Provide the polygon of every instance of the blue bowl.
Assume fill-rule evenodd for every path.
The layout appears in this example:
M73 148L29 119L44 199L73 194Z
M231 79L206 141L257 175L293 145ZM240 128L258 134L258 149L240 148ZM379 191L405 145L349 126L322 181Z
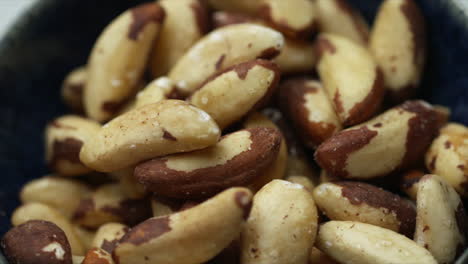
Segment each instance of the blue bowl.
M109 21L123 11L143 1L113 0L78 0L74 1L48 0L40 0L21 16L0 43L0 167L3 174L0 186L0 235L4 234L10 227L9 219L14 208L19 205L18 194L20 187L30 180L49 173L44 162L43 131L47 121L68 112L60 98L60 85L65 75L75 67L85 64L89 53L96 38ZM423 11L428 27L429 56L420 96L430 102L450 107L452 111L452 120L468 125L468 2L464 0L416 0ZM350 0L350 2L362 12L370 22L375 15L380 0ZM468 252L464 256L456 263L468 263ZM0 255L0 264L7 263Z

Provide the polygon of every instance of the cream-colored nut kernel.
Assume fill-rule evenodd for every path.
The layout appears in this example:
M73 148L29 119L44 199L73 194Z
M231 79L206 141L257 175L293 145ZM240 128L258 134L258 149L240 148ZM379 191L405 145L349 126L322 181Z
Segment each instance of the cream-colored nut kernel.
M255 179L250 186L251 190L257 191L269 182L275 179L282 179L285 175L288 158L288 151L286 141L282 135L281 143L278 155L272 166L266 169L263 174ZM258 112L254 112L247 118L243 125L246 129L263 127L279 129L279 127L271 120L266 116Z
M310 253L309 260L308 264L340 264L334 260L326 254L320 250L315 247L313 247Z
M52 170L63 176L75 176L84 174L90 172L91 170L82 164L79 158L79 154L83 144L93 135L99 131L101 126L97 122L73 115L66 115L56 119L48 124L45 131L46 151L46 161Z
M250 210L252 194L247 188L231 188L192 208L167 216L150 218L132 229L120 240L120 244L116 247L113 253L114 262L122 264L142 264L146 263L185 264L202 263L214 257L226 247L239 235L242 225Z
M108 223L99 227L94 238L92 242L92 247L98 248L102 249L110 254L112 254L113 251L118 244L120 239L129 231L129 228L125 225L118 223Z
M294 124L303 142L310 148L315 148L328 138L342 129L340 120L334 110L333 106L320 82L311 79L301 78L294 78L283 82L280 86L280 96L281 100L280 105L283 111Z
M315 240L318 222L317 210L314 201L310 192L305 189L302 185L296 184L281 180L274 180L262 188L254 197L252 209L249 217L241 235L242 242L241 259L242 264L264 263L267 264L281 264L286 263L293 264L306 263L309 257L309 253Z
M142 184L138 182L134 176L134 167L130 167L125 169L124 169L110 173L111 176L116 178L119 182L123 195L129 198L134 199L139 199L143 198L147 196L147 192Z
M78 205L80 200L90 195L91 193L91 189L78 181L56 177L47 176L45 177L33 180L24 185L20 193L20 198L23 203L39 202L50 206L59 211L68 218L71 218Z
M83 260L84 260L84 256L77 256L73 255L72 258L72 263L75 264L82 264Z
M144 72L148 56L165 16L164 10L157 3L147 3L128 10L113 20L113 22L104 29L92 50L88 63L88 80L84 92L84 104L87 115L93 119L101 122L106 121L112 118L129 98L136 93L136 90Z
M153 76L158 77L166 74L185 53L197 41L209 30L208 12L200 0L179 0L175 1L169 0L162 0L158 2L165 11L166 15L160 31L156 40L154 46L150 60L150 69Z
M293 183L302 185L305 189L311 192L313 191L316 186L313 180L310 178L309 177L296 175L297 176L288 176L285 180L290 182Z
M119 183L114 183L110 184L106 184L101 186L93 193L91 197L81 200L79 205L75 212L73 219L74 221L82 226L90 228L97 228L104 224L111 222L120 222L133 226L150 217L151 217L151 209L149 200L145 199L131 199L124 195L123 191Z
M458 194L443 178L435 175L426 175L419 181L417 195L417 211L416 230L414 240L420 245L428 249L440 264L445 264L452 263L463 251L467 245L466 236L468 228L468 219L463 205Z
M305 73L313 71L317 60L313 44L303 41L286 38L284 46L280 54L273 60L278 66L284 74Z
M409 196L412 200L416 201L418 185L419 181L425 174L423 171L417 170L411 170L406 172L402 175L401 180L400 186L401 190Z
M98 171L109 172L129 167L147 159L179 152L186 152L204 148L214 144L218 141L220 134L219 128L210 116L205 112L182 101L174 100L164 100L159 102L135 109L116 118L105 125L84 144L80 154L81 161L89 167Z
M71 222L58 211L44 204L38 203L28 203L17 208L13 213L11 218L11 222L13 226L17 226L27 222L31 220L42 220L51 222L55 224L62 229L66 236L71 246L72 254L77 255L84 255L85 252L82 244L75 232Z
M232 66L206 80L199 90L193 93L189 100L191 104L205 111L216 121L220 128L225 128L239 120L248 113L256 110L268 102L277 86L280 76L280 71L274 63L264 60L254 60Z
M139 164L135 169L134 176L149 190L161 196L175 198L196 199L209 197L227 188L235 186L245 186L250 184L261 175L276 159L281 145L281 134L277 129L261 127L242 130L226 135L215 145L205 149L192 152L162 157Z
M451 123L440 129L440 135L433 141L431 146L425 156L426 166L430 172L443 178L461 195L468 198L468 128L461 124Z
M363 46L366 46L369 38L369 27L361 14L348 3L348 0L316 0L315 3L316 3L318 26L321 32L339 35L347 38Z
M420 82L426 58L426 49L425 22L421 13L414 0L385 0L382 4L378 12L371 34L370 43L369 47L383 73L386 87L390 92L390 97L395 101L400 102L405 100L414 95Z
M73 229L79 240L83 246L84 250L87 251L92 248L92 242L95 236L96 232L93 230L89 230L85 228L83 228L76 224L73 224Z
M397 263L402 264L413 264L417 263L434 264L438 263L431 254L431 253L413 241L406 237L388 229L364 223L349 221L330 221L320 226L315 246L322 251L336 260L340 263L379 264Z
M401 169L406 169L421 159L437 133L439 128L438 115L432 106L423 101L408 101L403 104L389 110L367 122L345 130L336 134L322 144L315 153L315 158L319 165L333 177L361 179L367 179L384 176Z
M412 238L415 226L416 212L414 205L409 201L403 199L399 196L386 191L366 183L354 182L334 182L332 183L323 183L314 189L313 194L314 199L317 205L325 215L332 220L355 221L371 224L392 230Z
M236 12L250 14L252 15L256 14L260 6L263 2L263 0L258 0L254 1L250 0L238 0L234 1L230 0L208 0L209 4L215 9L220 10L232 12Z
M81 264L114 264L114 262L111 255L106 251L100 248L93 248L86 253L86 255Z
M223 27L213 31L198 41L176 64L169 73L168 77L176 83L179 92L183 95L187 96L196 90L208 77L233 65L252 60L257 58L264 59L271 59L277 56L280 52L284 44L284 39L281 33L263 26L251 24L240 24Z
M32 220L13 228L6 233L0 242L0 246L9 262L13 264L72 264L72 255L70 245L64 232L56 225L50 222L38 220Z
M315 29L317 17L316 8L313 1L305 0L290 0L286 1L280 0L262 0L262 4L259 8L258 12L260 16L284 34L294 38L308 38Z
M83 66L75 69L67 75L65 79L62 84L61 93L62 99L65 103L73 112L78 113L84 113L83 104L83 93L87 80L87 70L85 66Z
M329 97L343 125L348 126L355 125L367 120L371 117L379 110L384 94L384 84L382 74L372 56L365 48L354 42L342 36L330 34L321 34L317 40L316 46L318 58L317 70Z
M141 91L136 95L135 108L141 107L149 104L159 102L166 99L177 99L180 97L177 93L175 83L166 77L160 77L151 82Z

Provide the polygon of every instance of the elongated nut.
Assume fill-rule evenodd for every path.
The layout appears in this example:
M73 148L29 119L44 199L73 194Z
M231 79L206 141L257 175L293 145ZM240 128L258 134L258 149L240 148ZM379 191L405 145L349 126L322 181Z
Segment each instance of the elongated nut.
M92 248L92 242L94 238L96 233L94 230L90 230L82 227L76 224L72 224L74 232L83 246L85 252Z
M139 165L135 168L135 177L149 190L162 196L174 198L197 199L211 196L229 187L247 185L262 174L265 169L269 167L278 155L282 136L278 130L270 128L252 128L232 133L225 136L215 145L206 149L184 154L180 154L154 159Z
M349 4L347 0L316 0L315 3L316 3L318 26L321 32L339 35L347 38L363 46L366 46L369 38L369 27L361 14Z
M150 69L153 76L158 77L166 74L194 43L209 31L209 22L208 13L205 6L198 0L181 0L175 1L167 0L163 0L158 2L165 11L166 15L160 31L156 40L154 46L150 60Z
M311 72L315 66L316 58L314 47L312 43L296 39L289 38L285 38L284 46L279 55L273 60L279 67L283 73L288 74ZM251 23L268 26L266 22L257 18L243 14L218 11L213 14L213 21L215 28L223 27L228 25L246 23Z
M355 221L371 224L389 229L412 238L414 232L416 217L416 210L412 203L396 195L366 183L354 182L334 182L332 183L323 183L313 190L313 195L318 207L332 220Z
M177 93L175 84L167 77L161 77L156 79L150 83L141 91L137 94L135 104L135 108L141 107L152 103L156 103L166 99L177 99L180 97Z
M82 164L79 158L79 154L83 144L102 127L96 122L77 116L71 115L67 115L56 119L48 124L45 132L46 146L46 161L51 169L61 175L66 176L75 176L84 174L90 172L91 170Z
M82 244L75 232L73 227L70 221L63 216L60 212L46 205L39 203L29 203L19 207L14 211L12 215L11 220L13 226L17 226L27 222L31 220L42 220L54 223L63 230L70 244L73 255L84 255L84 249Z
M416 230L414 240L420 245L428 249L439 263L451 263L463 252L467 245L467 241L468 219L463 204L455 190L441 177L434 175L426 175L418 182L417 201L417 211Z
M179 92L183 95L188 95L200 87L200 86L208 77L233 65L259 58L264 59L271 59L277 56L280 52L284 44L284 38L280 33L267 27L251 24L240 24L227 26L213 31L198 41L176 64L169 73L168 76L171 80L175 81Z
M289 182L302 185L304 188L310 192L312 192L316 186L313 180L310 178L309 177L296 175L297 176L288 176L288 177L284 179Z
M313 264L317 263L318 264L340 264L331 258L326 254L315 247L313 247L310 254L308 263Z
M136 89L144 71L149 53L151 50L153 42L157 35L165 16L164 10L157 3L148 3L136 7L125 12L118 17L102 32L91 53L88 63L88 79L84 93L84 104L87 115L93 119L101 122L111 119L121 107L130 97L136 93Z
M349 221L330 221L320 226L315 246L319 249L335 259L340 263L379 264L389 263L410 264L417 263L438 264L431 253L408 238L393 231L380 227L364 223Z
M310 192L300 185L281 180L274 180L262 188L254 197L251 213L242 232L242 251L241 264L259 263L278 264L288 263L293 264L306 263L309 257L309 253L315 240L318 222L317 210L314 201Z
M316 26L317 14L315 6L312 1L304 0L290 0L286 1L280 0L263 0L258 12L260 16L267 21L274 27L288 36L295 38L308 38L315 29Z
M295 125L303 141L309 148L315 148L328 138L342 129L340 121L333 107L333 106L321 84L317 81L303 78L294 78L286 81L280 85L280 96L281 100L280 104L283 111Z
M253 191L257 191L269 182L275 179L282 179L285 175L288 157L288 152L287 148L286 141L282 135L280 148L276 159L271 166L264 171L263 174L255 179L250 186ZM264 127L278 129L279 132L279 127L271 120L266 116L258 112L253 112L244 123L243 126L248 129L251 128L255 128Z
M440 130L440 135L433 141L431 146L425 156L426 166L430 172L443 178L461 195L468 198L468 127L461 125L463 124L451 123Z
M371 117L378 111L384 95L384 86L382 74L372 56L365 48L354 42L338 35L328 34L321 34L318 38L316 45L318 58L317 70L329 97L333 104L335 110L344 126L349 126L357 124L367 120Z
M207 147L216 143L219 139L220 131L217 125L207 113L182 101L174 100L163 100L163 101L138 108L121 115L105 125L84 144L80 154L81 161L90 167L98 171L109 172L129 167L147 159L174 153L191 151Z
M278 68L274 63L264 60L254 60L232 66L212 76L189 98L189 102L195 106L205 111L216 121L220 128L224 128L234 123L250 112L252 112L266 104L273 94L278 84L280 76L280 72Z
M233 12L245 13L247 14L254 15L258 10L263 1L241 0L231 1L233 0L208 0L209 4L215 9L224 11Z
M315 158L318 163L331 176L346 178L367 179L387 175L392 172L401 169L406 169L421 158L429 146L438 131L437 115L433 107L423 101L408 101L403 104L393 108L365 123L340 132L323 143L315 153Z
M85 66L83 66L75 69L67 75L65 79L62 84L61 93L62 99L66 105L70 107L73 112L78 113L84 113L83 102L83 93L87 80L87 70Z
M408 195L411 199L415 201L417 196L417 192L419 180L426 174L422 171L418 170L412 170L403 174L402 178L401 179L401 190Z
M178 201L165 198L153 196L151 199L151 204L153 215L153 217L166 216L178 211L181 207L182 206L181 202Z
M118 223L108 223L99 227L94 238L92 242L92 247L100 248L107 252L111 255L115 248L118 244L120 239L129 231L129 228L125 225Z
M32 220L13 228L7 232L1 241L1 246L9 262L13 264L19 263L44 264L72 264L72 257L70 245L64 232L56 225L50 222L38 220Z
M425 23L421 12L413 0L385 0L382 4L378 12L371 35L370 44L370 49L376 60L383 72L386 88L389 90L391 98L395 101L400 102L405 100L414 95L420 82L426 58L426 48Z
M81 264L114 264L114 262L111 255L106 251L100 248L94 248L90 250L89 250L86 255Z
M72 218L71 217L78 206L80 200L90 195L91 193L91 189L78 181L56 177L52 177L48 176L30 181L25 185L23 187L20 194L20 198L23 203L39 202L50 206L59 211L68 218Z
M120 240L120 244L114 249L113 256L115 263L127 264L154 263L177 264L186 264L199 263L209 260L220 252L239 235L242 225L250 210L252 193L246 188L231 188L225 191L195 207L167 216L151 218L133 228Z
M124 195L120 184L117 183L113 184L106 184L101 186L93 193L91 197L81 200L79 206L76 210L72 220L85 227L92 228L97 228L105 223L114 222L121 222L133 226L150 217L151 217L151 210L149 200L145 199L131 199Z

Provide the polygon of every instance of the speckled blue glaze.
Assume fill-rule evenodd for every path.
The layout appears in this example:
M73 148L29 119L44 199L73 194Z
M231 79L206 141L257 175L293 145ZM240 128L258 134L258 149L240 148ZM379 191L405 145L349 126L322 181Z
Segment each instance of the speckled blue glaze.
M18 190L27 181L48 173L43 160L43 130L47 121L68 111L60 100L59 88L64 75L75 67L84 64L94 41L99 33L110 20L124 10L143 1L111 0L81 0L77 1L49 0L41 0L21 17L0 44L0 170L2 174L0 184L0 236L9 229L9 218L13 209L18 206ZM449 106L453 110L452 120L468 124L468 0L416 0L422 9L428 25L429 58L420 96L433 103ZM361 10L368 20L371 21L381 0L348 0L356 7ZM0 253L0 264L7 264ZM458 263L468 263L460 259Z

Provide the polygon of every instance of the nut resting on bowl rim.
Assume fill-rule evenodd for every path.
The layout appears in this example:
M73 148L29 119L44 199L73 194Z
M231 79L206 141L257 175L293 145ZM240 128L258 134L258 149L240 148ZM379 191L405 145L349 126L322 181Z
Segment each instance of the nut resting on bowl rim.
M397 264L412 261L451 263L466 246L464 228L466 214L459 197L464 195L465 149L466 127L461 124L458 133L448 124L451 112L420 100L404 100L419 83L425 48L418 49L418 56L407 49L408 58L417 57L408 86L390 87L392 67L399 73L412 62L397 60L396 64L387 64L386 57L398 51L374 39L389 37L378 25L392 23L399 28L395 33L409 46L417 46L413 38L422 35L418 7L410 0L392 2L398 7L383 4L374 23L369 25L370 49L366 48L367 32L352 4L337 0L319 7L305 0L295 0L290 3L298 12L288 11L280 1L264 1L258 6L239 1L235 4L220 0L217 12L239 12L256 20L224 26L214 30L201 30L200 22L212 19L200 1L187 1L182 14L177 8L151 3L136 7L116 18L100 37L95 49L98 54L114 41L127 55L106 57L90 56L90 62L67 78L63 86L64 99L76 112L81 103L93 118L104 123L89 121L87 116L78 117L90 122L87 129L83 123L65 120L61 127L51 125L47 135L48 163L54 174L25 186L21 197L24 204L15 211L13 221L15 225L37 219L49 221L65 234L73 255L60 255L64 263L208 263L301 263L321 259L338 262L383 263L390 259ZM152 52L166 26L179 26L172 17L189 13L200 35L186 41L193 42L172 66L151 77L142 75L150 58L152 67L157 67L158 53ZM316 62L318 76L314 76L295 60L287 61L281 55L302 50L291 51L291 42L316 46L311 66ZM96 88L96 76L103 70L113 78L136 78L118 89ZM118 103L104 116L92 111L89 101L110 98ZM327 12L338 14L355 25L338 31L332 21L326 19ZM439 231L456 238L457 243L439 245L431 239ZM84 86L88 99L73 104L78 93L71 93L73 85ZM303 198L266 199L267 204L260 203L276 183L278 187L272 197L288 196L288 192ZM15 253L15 243L8 242L7 256L13 264L23 257ZM409 198L399 191L400 177L410 175L413 170L423 174L404 178ZM269 203L283 218L260 213ZM67 198L57 202L40 190L50 190ZM288 245L296 258L288 256L277 247L289 240ZM313 228L306 228L301 219L301 209L311 214L308 222ZM119 233L104 235L98 229L114 225ZM275 224L293 237L281 237L267 228L275 229ZM292 232L297 227L313 234L318 228L318 237ZM427 206L426 197L449 197ZM61 252L58 248L38 247L35 254L49 251ZM437 208L444 208L445 215L436 218ZM313 32L320 33L317 40L308 37ZM19 226L11 230L26 235ZM412 228L415 224L417 229L414 243ZM267 121L257 121L260 112ZM139 72L125 76L126 70ZM65 193L68 185L75 192ZM86 73L74 79L76 72ZM165 248L165 254L153 254ZM359 241L376 241L370 245ZM398 94L390 89L406 91ZM49 188L40 184L53 183ZM324 177L318 178L320 168Z

